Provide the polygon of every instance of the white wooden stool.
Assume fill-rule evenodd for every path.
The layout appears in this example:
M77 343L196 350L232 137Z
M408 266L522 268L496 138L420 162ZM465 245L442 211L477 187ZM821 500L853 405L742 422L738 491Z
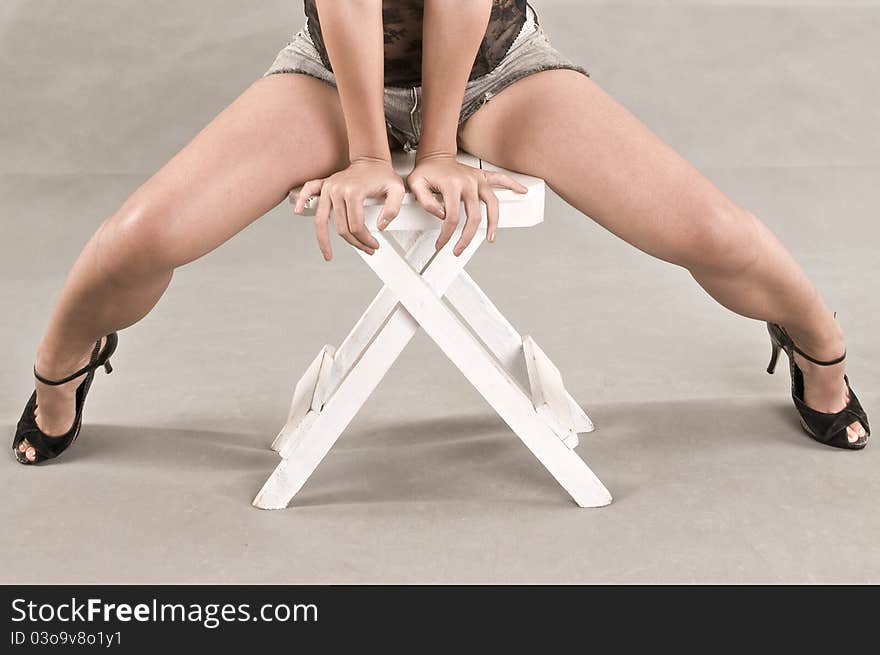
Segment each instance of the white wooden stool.
M325 345L295 388L288 418L272 445L282 459L252 502L257 508L283 509L299 491L417 331L422 327L581 508L603 506L611 502L611 494L572 448L578 445L577 434L594 430L591 420L565 389L558 369L528 335L522 338L463 268L486 238L486 207L481 202L482 224L469 246L456 258L451 249L461 231L465 217L449 244L437 253L434 246L442 221L421 208L413 195L407 191L399 214L382 233L375 226L384 201L370 198L365 203L366 226L381 245L372 256L356 250L385 284L338 349ZM458 160L475 167L507 173L528 188L526 195L495 187L499 203L499 228L530 227L543 221L546 184L541 179L505 170L460 151ZM415 153L395 152L393 161L396 171L405 177L414 167ZM317 199L311 200L305 211L314 214ZM289 196L294 203L300 189L294 189Z

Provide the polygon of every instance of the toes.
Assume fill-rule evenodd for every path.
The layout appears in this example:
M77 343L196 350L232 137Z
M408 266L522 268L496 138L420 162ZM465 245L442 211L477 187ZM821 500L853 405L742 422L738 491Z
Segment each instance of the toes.
M847 426L847 434L849 443L855 443L860 439L866 436L866 432L860 422L857 421Z
M26 460L31 462L35 461L36 456L36 452L34 448L30 445L26 439L20 443L18 447L18 451Z
M866 436L866 431L859 421L855 421L847 427L848 442L854 443ZM845 387L845 401L848 406L850 400L850 392L848 387Z
M25 438L19 445L16 450L16 456L20 461L35 462L37 453L34 447L30 445L28 441Z

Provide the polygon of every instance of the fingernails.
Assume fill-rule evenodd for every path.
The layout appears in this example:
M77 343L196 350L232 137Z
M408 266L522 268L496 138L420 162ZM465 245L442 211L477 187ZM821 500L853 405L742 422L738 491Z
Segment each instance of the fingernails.
M493 232L488 235L488 240L490 243L494 243L495 242L496 234Z
M377 226L380 231L384 229L387 226L388 222L386 219L381 219L383 220L380 220Z

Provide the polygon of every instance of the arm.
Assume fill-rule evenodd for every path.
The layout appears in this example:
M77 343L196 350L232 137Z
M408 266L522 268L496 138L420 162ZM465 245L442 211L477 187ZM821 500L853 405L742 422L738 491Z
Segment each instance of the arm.
M461 237L453 250L459 256L476 233L481 218L479 203L481 199L487 204L488 240L494 242L497 223L498 202L483 171L458 163L456 159L458 121L465 88L478 50L486 32L493 0L425 0L423 24L422 95L423 102L421 135L414 170L408 177L408 183L419 201L426 209L445 221L436 245L439 250L449 241L459 221L460 205L464 201L467 218ZM526 189L505 175L494 174L491 181L524 193ZM435 189L440 192L444 200L445 210L433 195Z
M349 141L349 155L351 162L365 160L390 162L391 158L385 129L383 96L384 74L383 70L384 60L382 0L316 0L325 45L337 83Z
M332 259L328 228L331 206L337 231L349 243L371 254L379 245L365 227L363 204L366 197L385 196L386 202L380 222L386 222L398 214L404 193L403 182L392 167L385 126L383 94L384 82L384 50L381 0L318 0L316 4L319 13L325 45L336 80L348 136L350 167L325 179L308 181L303 187L294 209L296 213L302 212L307 198L321 192L315 218L316 231L320 248L326 260Z
M457 125L460 107L466 84L479 48L486 31L493 0L425 0L422 41L423 45L422 78L423 91L422 128L416 161L435 156L455 156L457 149Z

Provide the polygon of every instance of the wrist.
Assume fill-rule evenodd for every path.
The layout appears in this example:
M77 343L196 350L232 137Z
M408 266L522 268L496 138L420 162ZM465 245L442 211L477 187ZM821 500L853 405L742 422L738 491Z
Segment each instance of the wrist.
M450 96L446 95L442 96L442 104L438 105L432 96L431 90L426 90L423 95L423 107L421 133L417 150L417 161L425 157L455 157L458 151L457 122L461 100L458 104L450 102Z
M437 160L453 160L457 161L457 149L445 148L424 148L420 145L417 151L415 159L416 164L426 161Z
M392 160L391 160L390 152L387 154L379 154L373 155L367 154L351 155L349 158L350 166L369 164L380 164L390 166L392 166Z
M354 130L348 136L349 145L348 152L350 162L391 162L391 155L387 135L383 130L380 135L377 128L376 134L368 133L358 130Z

